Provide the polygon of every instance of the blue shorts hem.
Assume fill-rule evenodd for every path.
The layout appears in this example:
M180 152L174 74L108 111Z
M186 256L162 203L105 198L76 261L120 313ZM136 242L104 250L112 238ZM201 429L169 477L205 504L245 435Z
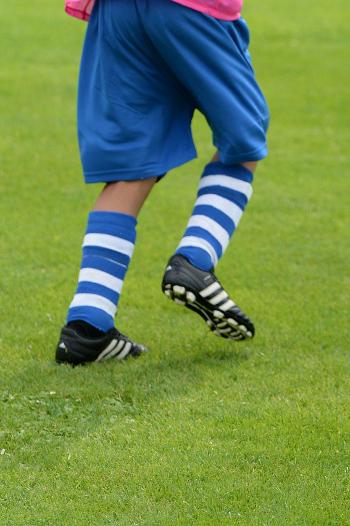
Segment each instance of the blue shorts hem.
M121 181L127 181L144 180L156 177L158 178L163 176L169 171L190 161L197 157L196 151L190 150L187 155L185 155L180 159L173 162L154 165L152 168L141 168L136 170L118 169L96 172L84 172L85 184L102 183L107 183Z
M240 164L246 162L253 162L262 160L267 157L268 153L268 148L266 143L264 146L244 154L232 155L220 155L220 161L224 164L228 165L235 164ZM220 149L219 152L220 154Z

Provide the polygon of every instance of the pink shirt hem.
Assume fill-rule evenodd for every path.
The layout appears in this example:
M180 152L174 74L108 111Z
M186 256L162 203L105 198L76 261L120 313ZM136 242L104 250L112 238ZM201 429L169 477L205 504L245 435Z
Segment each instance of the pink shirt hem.
M79 19L82 20L86 21L88 20L90 15L86 12L71 8L67 6L65 8L65 12L69 15Z
M232 8L229 10L227 7L219 9L212 8L203 6L203 5L198 3L198 1L192 0L171 0L174 2L185 6L195 10L222 20L234 20L239 19L241 15L240 11L232 12ZM229 12L224 12L224 10L229 11Z
M171 0L174 2L222 20L237 20L240 16L240 10L242 6L242 0L218 0L214 2L217 6L213 7L205 4L213 3L212 0ZM70 15L83 20L88 20L95 2L95 0L65 0L65 11Z

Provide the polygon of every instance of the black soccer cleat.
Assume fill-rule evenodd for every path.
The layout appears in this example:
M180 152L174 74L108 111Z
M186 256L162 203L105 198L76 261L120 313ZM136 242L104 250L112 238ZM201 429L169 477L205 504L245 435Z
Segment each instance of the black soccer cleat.
M59 342L56 349L56 362L60 364L67 363L73 365L77 365L84 364L88 362L99 362L111 359L122 360L131 356L135 358L148 351L147 348L130 340L129 338L123 335L115 328L110 330L101 336L95 337L89 337L80 333L74 328L66 325L62 329Z
M186 258L180 255L174 255L170 259L163 278L162 289L166 296L178 304L183 305L196 312L205 320L211 331L217 335L228 339L237 340L243 340L253 338L255 331L253 323L229 296L213 273L199 269L191 264Z

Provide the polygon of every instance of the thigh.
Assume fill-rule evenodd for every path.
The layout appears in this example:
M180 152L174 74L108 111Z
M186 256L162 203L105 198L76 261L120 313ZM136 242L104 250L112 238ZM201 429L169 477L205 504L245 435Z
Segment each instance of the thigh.
M268 107L263 94L256 80L248 49L249 41L249 31L246 23L242 18L233 22L220 20L165 0L148 0L149 8L147 22L147 31L157 50L178 79L192 95L198 108L204 113L213 132L213 141L219 150L221 161L231 164L262 159L267 154L266 135L268 120Z
M191 134L190 125L194 109L194 103L188 91L178 82L145 33L136 0L105 0L97 2L89 22L82 57L79 85L78 114L79 143L86 182L107 182L121 180L142 179L161 175L170 169L194 157L195 151Z

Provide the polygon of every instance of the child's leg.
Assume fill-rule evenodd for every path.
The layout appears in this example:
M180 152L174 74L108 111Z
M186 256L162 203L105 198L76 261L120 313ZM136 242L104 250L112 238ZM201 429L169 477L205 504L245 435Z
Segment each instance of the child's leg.
M239 222L252 193L253 171L256 166L256 162L233 165L225 165L219 161L213 161L206 166L201 178L195 205L184 235L176 252L184 256L194 265L203 270L210 270L214 268L224 253Z
M67 323L82 321L101 331L105 332L114 327L114 319L124 280L133 251L136 238L136 218L156 179L152 178L147 180L127 182L121 181L106 186L97 199L94 209L89 215L88 225L83 245L83 254L77 290L69 309Z
M206 166L200 181L196 202L184 235L175 254L169 261L162 283L162 289L168 297L196 312L204 319L214 333L220 336L234 340L241 340L254 337L255 327L251 321L232 299L216 277L213 271L219 260L223 255L239 222L252 193L253 170L256 166L256 162L232 165L225 165L219 161L213 161Z
M144 29L144 17L140 10L148 9L148 2L137 2L105 0L96 3L88 25L81 63L78 102L78 129L80 152L86 183L110 183L103 191L90 215L83 248L83 256L78 288L68 312L68 325L62 329L55 357L59 362L80 363L141 354L142 348L113 329L115 314L123 282L132 253L136 236L136 217L156 178L196 156L190 126L194 108L194 101L155 50Z
M258 162L257 161L254 161L250 162L245 162L241 163L243 167L244 167L254 174L257 168L258 164ZM211 161L212 162L218 161L220 160L220 156L218 150L213 157Z
M148 350L144 346L134 342L114 328L114 319L123 283L133 251L136 235L136 217L155 182L156 177L142 181L118 182L107 185L98 198L94 209L89 215L88 224L83 246L83 254L77 290L68 312L67 325L63 327L56 350L56 362L76 365L87 362L107 360L112 358L121 360L129 356L136 357Z
M94 209L96 211L107 211L123 213L137 217L142 206L152 189L157 179L154 178L144 180L126 181L120 181L106 185L98 197L95 204Z
M218 20L170 2L155 5L152 17L146 18L148 32L157 50L189 92L206 118L213 132L213 142L219 151L219 156L206 167L201 179L194 209L184 236L175 255L170 260L164 276L162 287L167 296L197 312L205 319L212 330L225 337L236 339L251 338L255 331L251 322L231 299L212 271L226 249L252 193L253 172L255 163L267 155L266 135L269 113L265 99L256 80L248 49L249 31L243 19L230 22Z

